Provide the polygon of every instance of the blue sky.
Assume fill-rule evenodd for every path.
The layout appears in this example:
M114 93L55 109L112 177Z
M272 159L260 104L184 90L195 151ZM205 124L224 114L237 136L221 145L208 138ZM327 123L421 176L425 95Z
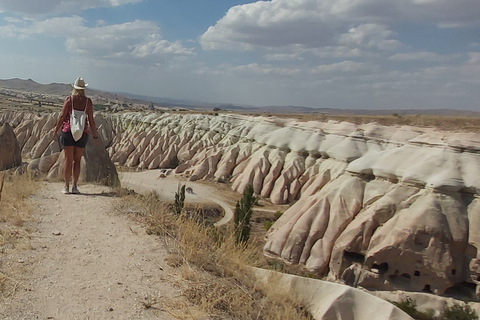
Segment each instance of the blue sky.
M231 103L256 106L275 105L297 105L315 107L359 109L425 109L438 108L480 110L480 0L283 0L261 1L208 0L1 0L0 5L0 78L30 78L41 83L70 83L78 76L84 77L91 87L103 90L214 103Z

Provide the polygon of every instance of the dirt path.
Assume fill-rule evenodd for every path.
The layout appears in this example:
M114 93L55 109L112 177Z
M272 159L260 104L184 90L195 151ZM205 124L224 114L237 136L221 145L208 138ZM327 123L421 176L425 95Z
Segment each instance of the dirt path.
M81 185L82 195L65 195L60 193L62 183L43 183L42 187L33 198L34 214L37 220L34 224L31 242L32 250L20 250L8 259L13 268L24 268L18 280L19 286L13 298L3 302L0 306L0 319L186 319L191 318L177 315L190 310L175 283L179 279L178 270L169 267L164 260L167 255L166 250L158 237L147 235L143 227L128 218L113 213L113 197L108 196L109 188L92 185Z

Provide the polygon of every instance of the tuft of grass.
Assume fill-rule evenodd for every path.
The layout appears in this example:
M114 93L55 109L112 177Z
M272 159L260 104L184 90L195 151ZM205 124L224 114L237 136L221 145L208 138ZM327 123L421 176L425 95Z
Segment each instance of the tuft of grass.
M175 215L173 205L160 201L158 195L152 194L144 196L138 195L133 196L129 195L120 199L116 207L118 212L130 214L134 218L147 224L148 233L158 235L165 242L169 255L166 259L166 263L171 266L180 268L184 285L183 294L190 301L206 312L215 317L221 318L274 320L275 319L314 319L307 311L291 297L276 290L259 290L256 286L254 277L249 266L259 266L264 263L260 253L252 241L237 244L234 226L218 228L202 222L183 211L181 215Z

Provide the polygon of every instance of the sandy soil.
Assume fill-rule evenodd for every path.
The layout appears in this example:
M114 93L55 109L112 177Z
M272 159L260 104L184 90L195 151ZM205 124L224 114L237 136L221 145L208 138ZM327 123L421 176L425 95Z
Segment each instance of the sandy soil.
M2 257L3 269L17 270L15 274L18 287L15 295L0 304L0 319L186 319L191 317L177 316L193 311L184 300L178 287L179 271L168 266L165 262L165 258L168 254L161 240L157 237L147 235L142 226L128 218L114 213L112 208L116 199L110 196L108 188L94 185L80 185L81 195L65 195L60 193L62 183L44 183L37 194L32 197L35 219L31 236L31 249L17 250L6 257Z

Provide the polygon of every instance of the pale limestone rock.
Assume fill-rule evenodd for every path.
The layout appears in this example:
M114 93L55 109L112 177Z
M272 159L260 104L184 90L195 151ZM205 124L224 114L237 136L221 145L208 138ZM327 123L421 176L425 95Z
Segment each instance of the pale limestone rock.
M41 137L40 138L32 149L30 153L30 158L35 159L40 158L44 153L48 147L54 143L58 145L57 141L52 141L52 133L50 132L48 133L42 133Z
M365 266L370 269L378 268L380 277L387 280L395 286L415 291L430 291L441 295L464 277L464 260L467 253L468 221L465 207L459 198L424 190L408 200L411 204L400 210L390 219L383 224L372 236L366 255Z
M59 143L59 141L51 141L51 142L45 150L40 156L40 158L46 157L51 155L55 153L57 153L61 151Z
M178 164L178 160L176 155L177 153L177 146L175 145L171 145L169 149L166 151L166 155L160 163L158 167L158 168L163 169L175 168Z
M300 188L298 186L296 191L294 189L295 185L294 182L304 173L305 169L305 158L301 155L295 152L291 152L286 156L283 170L279 177L276 180L272 191L270 197L272 203L277 204L283 204L291 202L296 199L296 194L298 193Z
M145 114L133 113L98 115L102 126L101 134L108 142L108 154L114 162L153 169L167 167L188 178L230 180L234 189L241 193L246 185L253 184L256 193L276 203L288 203L298 199L273 226L267 236L265 250L270 256L320 272L330 269L329 278L338 280L355 278L354 284L380 289L430 290L439 294L472 289L479 281L475 259L479 259L478 196L480 189L480 138L478 134L443 132L439 130L404 126L383 126L373 123L358 125L346 122L300 122L290 119L277 119L273 117L253 117L229 114L210 116L195 114ZM31 114L10 113L0 114L0 121L14 121L24 155L42 148L39 118ZM432 239L425 248L417 245L413 239ZM54 144L50 144L40 157L55 153ZM420 256L425 264L421 269L417 264Z
M242 193L247 185L253 185L254 189L254 193L259 194L261 191L263 180L270 168L270 164L268 160L268 155L269 151L268 148L264 147L252 154L242 173L236 174L232 181L232 189L240 193Z
M34 135L30 135L30 137L28 137L23 148L22 149L22 155L29 156L31 151L35 146L35 145L38 141L39 138L38 137Z
M239 153L240 148L237 146L233 146L235 147L229 147L227 153L226 151L222 157L222 158L218 164L216 172L214 174L215 179L219 181L224 181L230 178L235 166L236 159Z
M19 142L20 147L22 150L27 140L30 136L32 132L33 128L34 122L33 120L25 120L17 126L14 130L17 136L17 138Z
M411 197L419 192L418 188L406 186L398 186L386 181L373 181L365 185L363 204L364 208L346 228L335 242L332 252L329 277L338 280L346 268L355 263L359 263L363 265L373 235L379 227L392 218L400 209L409 204L408 201Z
M222 155L221 151L216 152L212 149L213 153L205 158L200 164L196 166L194 171L188 181L195 181L201 179L212 179L213 175L216 170L217 164L220 159Z
M307 309L315 319L321 320L325 319L340 320L414 320L411 317L388 301L383 300L363 291L339 284L286 274L282 274L267 270L254 268L253 273L257 280L257 287L268 292L275 292L295 297L301 305L305 305Z
M37 158L33 160L28 164L27 169L29 171L38 171L42 173L47 174L57 161L60 155L60 152L58 152L39 158Z
M360 209L363 198L364 182L359 178L352 176L343 176L330 182L330 188L324 188L315 194L299 200L288 210L279 219L270 229L264 251L270 256L278 256L289 263L302 264L319 272L323 272L328 264L334 242L345 228L353 219Z
M269 152L268 160L271 165L268 173L267 173L263 182L263 186L261 191L261 195L266 198L270 198L273 189L276 181L280 175L285 161L285 152L278 149L274 149Z

